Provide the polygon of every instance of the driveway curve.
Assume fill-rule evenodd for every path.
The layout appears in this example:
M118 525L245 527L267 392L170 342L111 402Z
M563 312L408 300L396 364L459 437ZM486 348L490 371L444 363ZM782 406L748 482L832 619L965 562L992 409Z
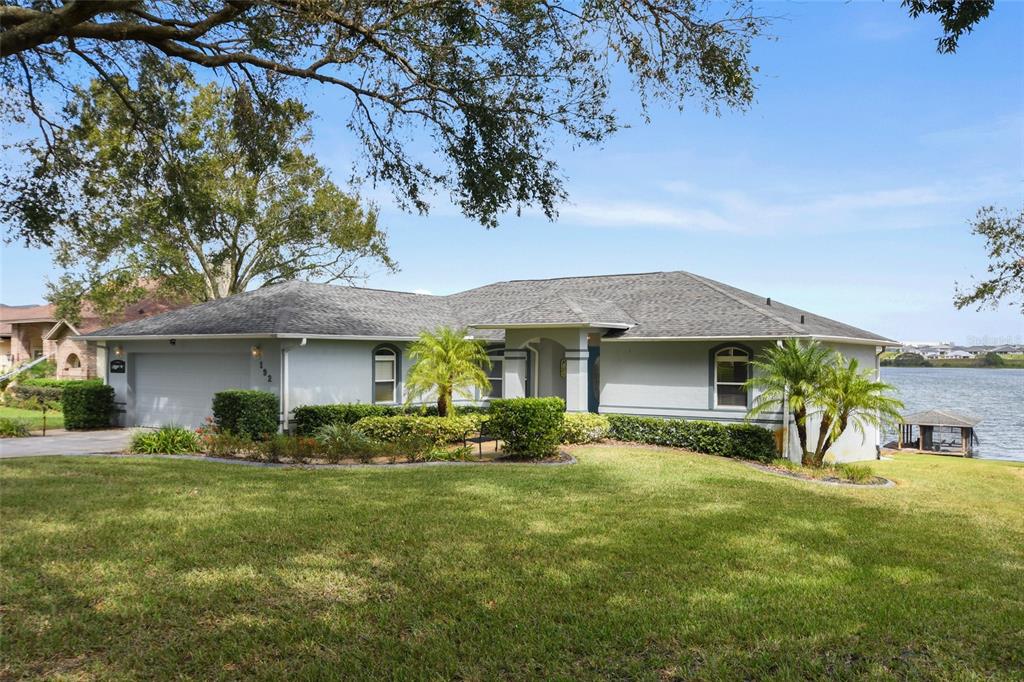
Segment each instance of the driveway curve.
M104 430L75 432L67 432L56 435L0 439L0 459L54 455L83 455L116 453L123 452L128 446L133 431L129 429Z

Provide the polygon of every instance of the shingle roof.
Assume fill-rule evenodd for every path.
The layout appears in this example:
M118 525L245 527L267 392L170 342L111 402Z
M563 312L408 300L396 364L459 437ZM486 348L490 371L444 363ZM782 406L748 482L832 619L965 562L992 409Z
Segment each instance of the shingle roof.
M948 409L932 409L901 417L904 424L935 426L972 427L983 421L981 418L959 411Z
M515 326L527 324L609 326L619 338L721 338L814 336L894 343L885 337L773 301L684 271L499 282L448 296L438 296L293 281L119 325L85 335L91 337L218 335L288 335L361 336L381 338L413 338L422 330L443 326ZM480 330L476 336L500 338L500 332Z

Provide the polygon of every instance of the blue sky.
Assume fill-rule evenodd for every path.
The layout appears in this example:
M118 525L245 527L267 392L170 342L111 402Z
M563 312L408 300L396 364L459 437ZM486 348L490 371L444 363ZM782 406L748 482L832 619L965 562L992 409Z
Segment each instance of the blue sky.
M503 279L685 269L896 338L982 343L1024 339L1024 316L1007 305L996 311L956 311L951 303L955 283L985 272L984 242L970 235L967 221L981 205L1021 206L1024 189L1024 3L1002 2L952 56L934 52L937 23L929 17L913 21L895 1L882 4L840 3L770 3L759 6L763 13L780 17L770 29L775 39L758 42L752 60L760 66L758 98L749 111L708 115L695 103L686 112L655 108L649 125L640 120L628 91L617 93L614 104L632 125L600 147L556 151L571 197L554 224L534 212L504 219L498 229L488 230L466 220L443 199L436 202L429 216L407 215L395 209L387 187L365 188L364 194L379 204L400 273L371 272L366 284L377 287L447 293ZM57 276L45 252L4 246L0 300L13 304L39 301L45 292L44 278ZM341 184L351 173L352 141L331 113L346 105L335 92L316 92L316 152Z

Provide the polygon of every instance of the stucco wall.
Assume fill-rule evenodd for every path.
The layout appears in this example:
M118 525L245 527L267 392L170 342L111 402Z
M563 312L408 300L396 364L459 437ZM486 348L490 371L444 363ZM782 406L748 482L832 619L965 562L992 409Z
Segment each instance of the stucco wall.
M724 343L720 341L694 342L668 341L624 342L606 341L601 345L600 412L728 421L743 421L747 411L745 408L715 408L713 402L710 358L712 349ZM749 348L756 356L765 346L765 342L736 342ZM766 415L763 421L770 424L780 423L779 415Z

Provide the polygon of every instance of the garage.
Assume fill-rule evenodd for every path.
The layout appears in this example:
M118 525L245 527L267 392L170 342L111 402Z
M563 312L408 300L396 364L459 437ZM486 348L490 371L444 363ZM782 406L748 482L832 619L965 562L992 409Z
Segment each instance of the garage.
M234 388L250 388L249 358L245 354L181 353L131 354L129 361L133 374L134 424L141 426L159 426L172 424L190 427L200 426L211 413L212 396L217 392Z

